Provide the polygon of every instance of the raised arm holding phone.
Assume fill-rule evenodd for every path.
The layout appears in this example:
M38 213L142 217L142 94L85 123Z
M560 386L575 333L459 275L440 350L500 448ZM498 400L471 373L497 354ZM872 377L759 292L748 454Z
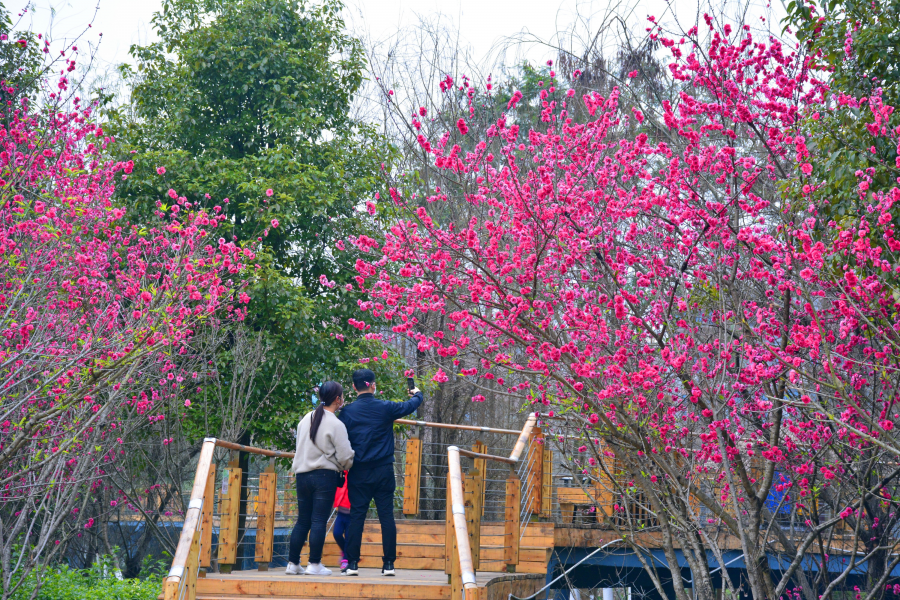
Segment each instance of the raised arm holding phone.
M376 389L374 373L368 369L359 369L352 374L353 385L358 395L356 401L344 407L339 414L339 419L346 427L350 443L355 453L354 461L347 478L350 504L350 522L346 538L347 575L358 575L361 544L366 515L370 502L374 499L381 527L383 550L383 576L393 576L396 557L396 527L393 514L393 499L396 486L394 472L394 441L393 422L416 411L423 402L423 394L416 388L413 379L408 379L410 400L403 402L390 402L375 397Z

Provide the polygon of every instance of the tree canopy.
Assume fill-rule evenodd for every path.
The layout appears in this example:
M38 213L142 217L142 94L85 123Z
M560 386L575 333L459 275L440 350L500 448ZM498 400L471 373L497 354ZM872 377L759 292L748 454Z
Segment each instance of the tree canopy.
M195 206L220 207L228 217L226 232L240 241L259 240L260 266L253 279L249 323L268 334L273 353L264 369L282 372L282 382L268 401L265 416L250 426L255 433L269 440L285 435L298 416L298 400L308 399L314 386L337 371L350 339L361 334L346 323L355 308L345 289L352 255L335 251L341 239L367 225L356 207L370 194L387 149L370 128L352 119L351 102L363 79L364 60L360 43L345 32L338 2L310 3L291 0L242 0L238 2L166 1L153 23L161 39L155 44L131 48L138 65L137 72L126 71L131 83L132 111L112 115L123 155L132 154L135 171L117 190L120 200L149 216L168 187L176 190Z

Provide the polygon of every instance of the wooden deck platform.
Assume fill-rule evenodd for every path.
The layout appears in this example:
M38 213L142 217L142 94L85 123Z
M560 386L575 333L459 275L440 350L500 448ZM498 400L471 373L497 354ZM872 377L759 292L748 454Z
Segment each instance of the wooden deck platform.
M230 574L208 574L196 581L196 600L234 600L238 598L278 598L284 600L321 600L337 598L352 598L388 600L439 600L451 598L451 589L446 573L436 570L398 570L395 577L383 577L379 568L360 568L360 576L350 577L344 576L337 570L330 576L286 575L282 569L265 572L253 571L235 571ZM534 574L478 573L476 577L478 586L478 600L506 599L511 592L519 594L532 593L543 585L544 575Z

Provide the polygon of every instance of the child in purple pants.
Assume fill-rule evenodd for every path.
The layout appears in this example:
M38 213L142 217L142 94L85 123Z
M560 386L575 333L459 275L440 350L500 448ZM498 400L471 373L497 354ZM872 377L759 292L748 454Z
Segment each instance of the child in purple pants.
M347 570L348 563L345 552L345 534L349 524L350 504L345 473L345 480L343 486L337 489L336 493L334 506L337 510L337 514L333 526L333 536L342 553L340 568L342 573Z

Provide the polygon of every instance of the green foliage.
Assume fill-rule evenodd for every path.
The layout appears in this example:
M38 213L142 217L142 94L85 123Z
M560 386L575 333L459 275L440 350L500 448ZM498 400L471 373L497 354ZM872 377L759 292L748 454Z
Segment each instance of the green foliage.
M65 566L49 569L43 574L35 600L156 600L161 590L165 570L161 564L149 565L141 572L148 574L142 579L120 579L116 577L114 563L109 557L101 557L88 569L71 569ZM36 584L33 575L13 597L14 600L23 600L30 599Z
M793 26L798 39L806 43L817 62L833 69L834 88L856 96L870 95L876 87L882 87L886 104L895 105L900 97L900 22L897 17L900 13L900 0L812 0L804 2L793 0L787 4L786 22ZM852 38L852 54L848 60L845 50L846 37L849 31Z
M0 85L3 89L0 95L4 103L12 101L15 106L22 97L31 97L37 89L40 78L44 71L43 66L43 57L36 35L30 31L17 31L11 15L3 2L0 2L0 35L8 37L5 41L0 41Z
M383 141L370 129L349 116L351 100L362 82L364 61L360 42L346 34L338 1L316 3L291 0L241 0L233 2L197 0L168 0L153 21L161 41L131 50L139 65L136 73L123 69L132 86L132 113L120 111L109 114L110 128L120 141L121 158L135 160L134 172L117 189L121 201L150 221L159 207L170 211L167 190L174 189L192 205L226 211L230 224L223 234L257 246L259 268L250 283L249 325L270 335L272 351L259 382L270 382L278 371L282 382L250 428L259 442L283 445L318 381L342 378L338 363L348 358L348 341L362 334L346 324L356 310L356 296L343 288L353 277L354 250L337 251L338 241L366 231L368 215L357 209L362 201L373 196L381 161L389 154Z
M798 38L807 45L814 65L830 74L831 89L860 98L868 97L881 89L883 103L897 107L900 99L900 23L897 18L900 0L877 2L858 0L826 0L818 2L789 2L786 23L793 27ZM811 198L816 199L822 221L819 226L824 228L829 220L839 222L864 215L872 194L893 188L900 171L897 166L897 147L886 137L874 136L866 130L866 125L875 121L866 102L860 107L809 115L803 125L811 154L812 178L818 185ZM860 196L858 188L861 170L871 177L868 193ZM792 194L801 195L808 178L800 176L794 181ZM900 112L895 111L890 119L891 128L900 124ZM852 37L851 53L848 59L845 47L848 31Z

